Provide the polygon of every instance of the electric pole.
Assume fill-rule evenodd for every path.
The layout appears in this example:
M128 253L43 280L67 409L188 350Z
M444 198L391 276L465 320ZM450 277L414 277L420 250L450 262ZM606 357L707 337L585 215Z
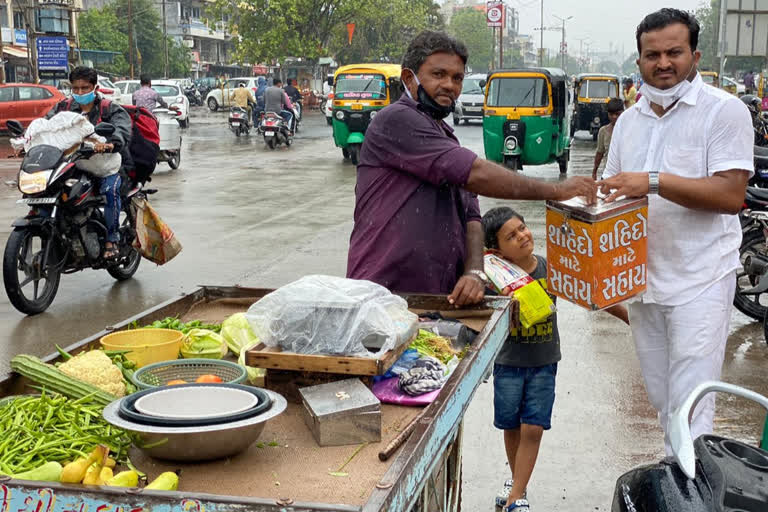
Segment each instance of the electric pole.
M129 56L129 66L130 78L133 79L135 78L134 62L134 48L133 27L132 4L132 0L127 0L128 12L128 21L129 25L128 30Z
M567 51L566 40L565 23L573 18L573 16L568 16L566 19L556 15L552 15L557 19L561 20L562 24L561 32L562 30L560 53L561 51L561 59L562 67L563 71L567 73Z
M166 0L162 0L163 31L164 45L164 78L168 79L169 75L169 67L168 44L167 28L166 7Z
M543 42L544 26L544 0L541 0L541 7L540 30L540 38L539 61L539 66L543 68L544 46Z
M5 62L6 62L3 51L3 47L2 34L0 29L0 84L5 84L6 79L5 72Z

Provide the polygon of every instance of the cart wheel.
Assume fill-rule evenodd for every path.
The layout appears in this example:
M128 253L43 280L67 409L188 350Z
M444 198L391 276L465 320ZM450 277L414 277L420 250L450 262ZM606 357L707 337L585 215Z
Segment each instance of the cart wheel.
M180 149L179 151L172 154L168 161L168 164L170 168L175 170L179 167L180 159Z
M512 171L517 172L520 168L520 161L519 157L515 156L504 156L503 165Z

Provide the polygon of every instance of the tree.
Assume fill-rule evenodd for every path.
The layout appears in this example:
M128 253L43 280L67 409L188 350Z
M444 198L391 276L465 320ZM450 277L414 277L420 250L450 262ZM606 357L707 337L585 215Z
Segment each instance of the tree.
M350 45L346 28L342 24L333 31L328 47L329 51L341 65L357 62L400 62L409 43L418 33L425 29L440 30L443 24L438 5L431 0L373 0L367 4L366 9L359 13L353 19L356 28Z
M121 52L122 56L117 58L111 66L105 66L104 71L120 74L127 74L130 68L129 63L128 31L131 24L126 22L124 13L128 13L127 0L118 0L99 9L91 9L81 14L79 20L79 30L81 47L85 49L113 51ZM161 27L162 19L151 0L132 0L132 10L135 22L133 23L135 48L134 55L135 72L147 73L153 76L164 76L164 54L163 35ZM168 37L169 71L170 76L187 76L191 66L191 57L187 48L173 39Z
M702 54L698 69L709 70L719 70L718 36L719 32L719 14L720 0L711 0L709 5L702 5L695 11L695 15L700 25L700 30L697 48Z
M464 8L454 13L447 31L463 42L467 46L469 53L468 67L474 72L486 71L494 67L494 39L492 30L486 24L486 16L484 12L471 8Z

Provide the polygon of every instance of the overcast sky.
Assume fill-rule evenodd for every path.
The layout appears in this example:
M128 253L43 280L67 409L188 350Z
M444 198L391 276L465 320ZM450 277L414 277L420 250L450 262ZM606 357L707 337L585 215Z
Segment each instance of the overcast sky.
M674 7L691 11L701 4L703 0L633 0L543 0L544 4L544 27L561 26L561 22L553 15L563 17L574 16L566 25L566 36L570 56L578 56L580 42L579 38L589 38L593 49L607 51L611 43L620 50L623 46L626 57L635 49L634 33L638 24L645 15L663 7ZM520 33L534 35L537 46L540 32L533 29L540 26L541 0L505 0L506 5L517 8L520 14ZM561 35L560 31L544 31L544 46L556 50L559 46Z

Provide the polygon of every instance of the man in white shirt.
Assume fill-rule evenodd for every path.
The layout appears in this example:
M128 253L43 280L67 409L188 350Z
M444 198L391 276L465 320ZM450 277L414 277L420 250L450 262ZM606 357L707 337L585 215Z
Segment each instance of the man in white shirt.
M747 181L753 173L753 140L749 110L737 98L713 87L705 87L696 67L701 55L697 48L699 26L692 14L667 7L647 16L637 28L638 65L644 81L639 102L620 117L615 127L601 187L611 201L619 196L638 197L649 195L647 291L640 300L629 305L631 327L650 402L657 409L665 435L666 452L671 454L667 428L668 417L700 382L720 378L739 261L741 231L737 215L743 202ZM693 438L713 430L715 395L709 394L698 404L692 416L691 433Z

